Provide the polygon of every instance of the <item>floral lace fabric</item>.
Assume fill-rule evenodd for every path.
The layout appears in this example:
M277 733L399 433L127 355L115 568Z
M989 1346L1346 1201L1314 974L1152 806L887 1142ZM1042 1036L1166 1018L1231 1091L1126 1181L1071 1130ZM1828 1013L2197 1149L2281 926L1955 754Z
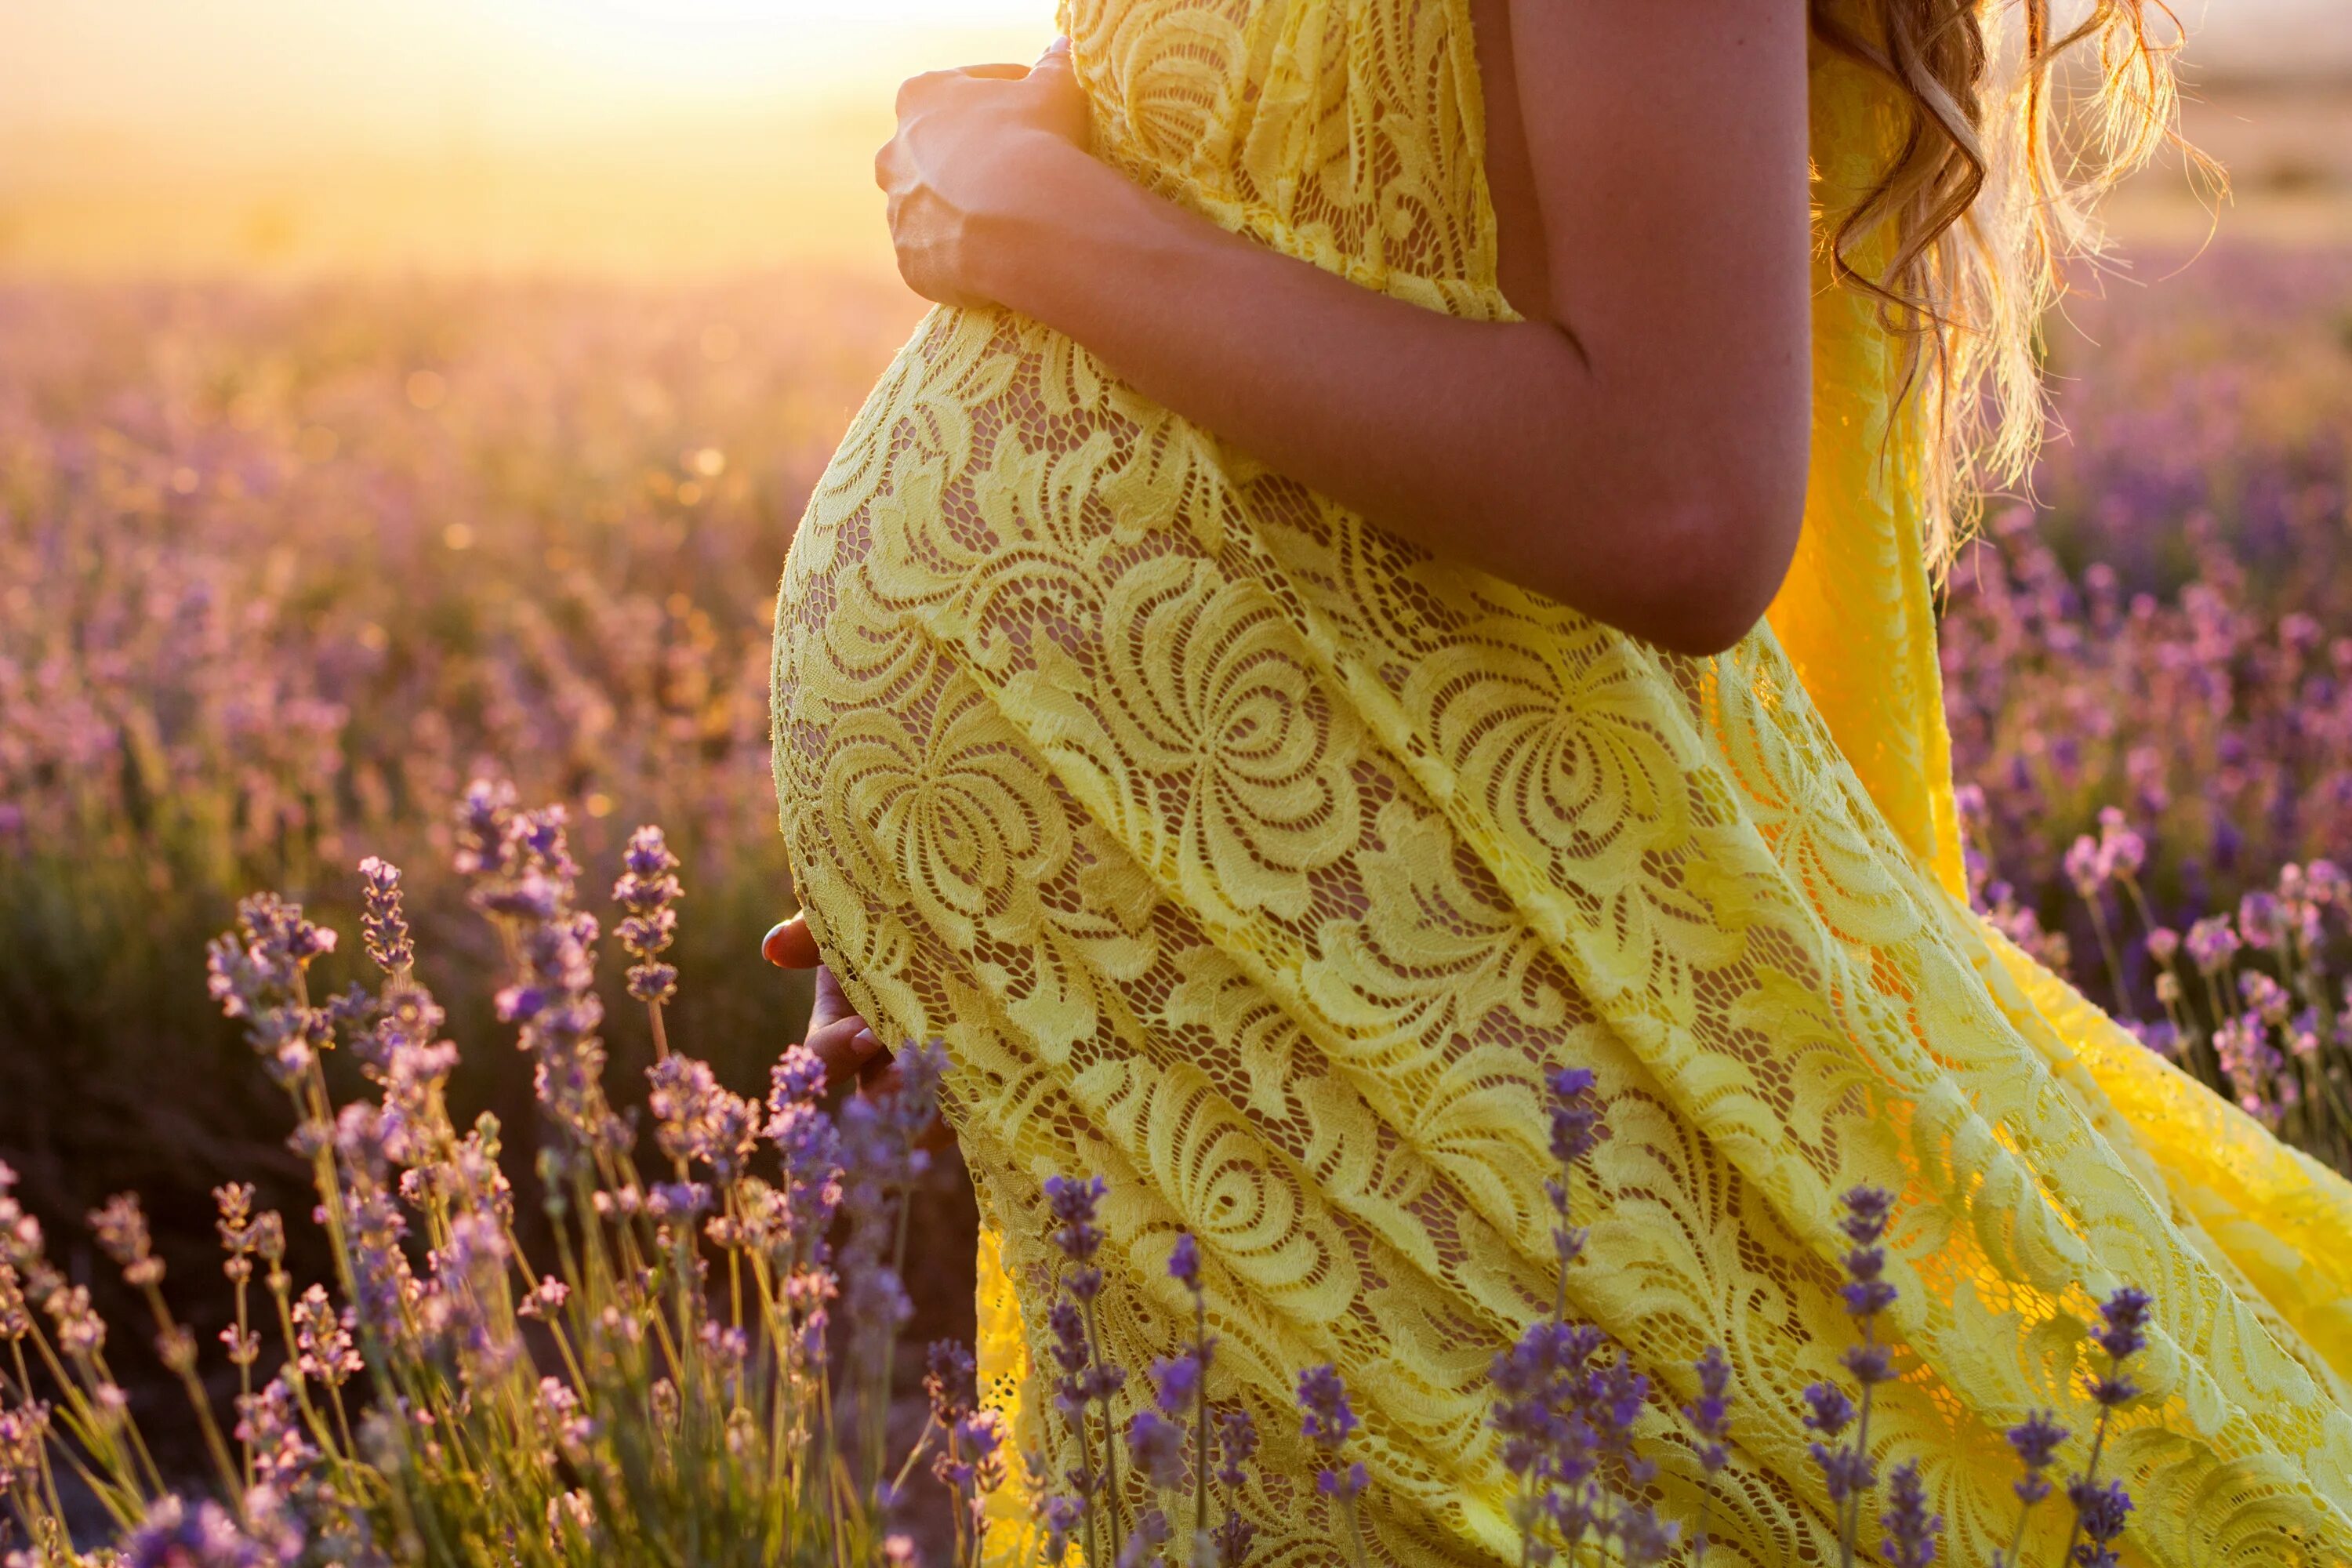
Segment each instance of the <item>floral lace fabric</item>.
M1715 1539L1710 1562L1782 1565L1836 1555L1798 1390L1841 1374L1835 1196L1863 1182L1897 1191L1895 1325L1908 1348L1872 1427L1882 1463L1920 1458L1956 1562L1986 1562L2017 1519L2003 1429L2034 1407L2076 1404L2094 1299L2127 1281L2158 1298L2144 1400L2120 1418L2106 1460L2137 1495L2130 1549L2150 1564L2322 1563L2352 1558L2352 1193L2167 1066L1977 921L1958 897L1953 813L1906 427L1887 428L1895 357L1867 303L1823 277L1816 309L1814 475L1801 557L1768 624L1718 659L1684 660L1395 540L1121 386L1071 342L1005 311L935 311L862 410L793 541L778 608L773 712L782 821L812 926L877 1027L949 1046L950 1111L983 1201L982 1369L1026 1447L1058 1470L1075 1459L1031 1364L1055 1279L1039 1186L1057 1171L1108 1178L1104 1338L1131 1383L1190 1331L1167 1255L1187 1229L1206 1256L1215 1399L1251 1406L1267 1440L1245 1510L1270 1563L1338 1558L1287 1398L1297 1368L1334 1361L1356 1394L1370 1548L1391 1563L1515 1562L1485 1382L1490 1356L1551 1302L1543 1071L1591 1066L1611 1130L1578 1194L1593 1235L1570 1301L1654 1376L1659 1506ZM1230 228L1428 309L1502 317L1467 0L1072 0L1064 10L1105 158ZM1894 124L1867 74L1827 54L1813 68L1817 196L1831 209L1864 182ZM1730 1354L1737 1452L1711 1488L1678 1433L1692 1358L1712 1342ZM996 1500L991 1552L1008 1561L1036 1544L1022 1497ZM2028 1550L2052 1560L2064 1522L2052 1508Z

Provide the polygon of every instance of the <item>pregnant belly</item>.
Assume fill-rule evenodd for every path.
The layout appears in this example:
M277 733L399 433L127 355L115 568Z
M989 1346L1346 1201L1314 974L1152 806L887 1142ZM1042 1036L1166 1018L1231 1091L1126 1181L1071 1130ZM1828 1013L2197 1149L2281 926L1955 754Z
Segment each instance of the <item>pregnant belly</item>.
M911 663L943 658L998 685L1076 664L1095 671L1108 644L1166 624L1154 606L1173 584L1255 584L1297 611L1346 572L1332 547L1366 533L1307 491L1230 453L1205 433L1119 384L1067 339L1009 312L940 310L929 317L881 379L819 482L793 542L777 607L774 698L778 742L823 749L844 707L906 701Z
M793 544L777 607L772 714L780 810L803 900L830 950L865 947L854 927L876 920L965 955L1029 924L1018 912L1047 897L1115 921L1134 900L1087 882L1084 864L1116 864L1212 920L1311 919L1320 862L1362 839L1397 787L1454 795L1449 776L1465 765L1532 799L1612 785L1620 759L1563 755L1556 725L1579 708L1642 710L1668 694L1644 654L1583 617L1480 574L1447 565L1244 458L1111 378L1069 340L1009 313L939 311L926 321L869 398L817 489ZM867 955L887 973L919 970L908 955ZM894 1021L911 1030L929 1010L908 998Z

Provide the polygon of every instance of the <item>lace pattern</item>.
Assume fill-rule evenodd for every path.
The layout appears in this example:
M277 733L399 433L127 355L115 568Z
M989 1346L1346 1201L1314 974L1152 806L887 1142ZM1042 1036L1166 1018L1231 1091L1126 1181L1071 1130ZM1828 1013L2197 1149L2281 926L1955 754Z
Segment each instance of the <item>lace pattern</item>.
M1053 1286L1038 1187L1059 1170L1107 1176L1107 1352L1139 1373L1190 1327L1165 1258L1181 1230L1201 1237L1219 1348L1213 1395L1251 1405L1267 1439L1249 1512L1267 1563L1335 1561L1287 1396L1297 1368L1336 1361L1365 1416L1367 1534L1385 1563L1515 1561L1484 1384L1491 1354L1550 1302L1542 1070L1591 1066L1612 1129L1578 1204L1594 1228L1573 1306L1630 1347L1656 1380L1661 1506L1714 1536L1720 1561L1780 1565L1835 1553L1796 1397L1847 1344L1829 1221L1836 1194L1864 1181L1898 1191L1897 1325L1913 1352L1873 1425L1882 1462L1920 1458L1958 1562L1984 1562L2016 1520L2001 1429L2034 1406L2072 1404L2094 1297L2130 1280L2159 1302L2142 1402L2108 1447L2139 1500L2130 1540L2155 1564L2342 1563L2352 1551L2352 1276L2345 1187L2171 1071L1979 924L1959 901L1930 612L1900 427L1886 436L1891 353L1863 301L1825 290L1817 309L1815 475L1803 556L1769 625L1717 660L1669 658L1539 597L1435 560L1246 459L1113 380L1071 342L1003 311L934 312L859 415L794 540L779 603L773 706L782 821L813 927L877 1026L949 1045L951 1110L987 1217L982 1369L1025 1447L1072 1460L1028 1373ZM1232 227L1429 308L1501 316L1465 0L1079 0L1065 8L1105 157ZM1823 205L1858 185L1890 122L1865 77L1831 58L1816 64L1814 135ZM1716 1342L1734 1364L1736 1457L1710 1492L1676 1434L1692 1357ZM991 1533L1000 1557L1029 1545L1019 1498L1003 1498Z

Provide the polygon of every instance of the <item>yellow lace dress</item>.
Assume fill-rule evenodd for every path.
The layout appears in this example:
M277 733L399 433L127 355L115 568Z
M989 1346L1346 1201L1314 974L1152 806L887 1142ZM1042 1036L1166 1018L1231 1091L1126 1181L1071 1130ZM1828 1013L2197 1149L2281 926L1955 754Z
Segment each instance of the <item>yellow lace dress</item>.
M2189 1568L2352 1560L2352 1200L2344 1185L2161 1062L1973 917L1963 902L1908 420L1887 435L1894 353L1864 300L1823 281L1816 301L1814 467L1801 556L1767 625L1718 659L1668 658L1575 613L1403 544L1121 386L1070 341L1003 311L933 312L859 415L793 541L777 614L773 725L782 817L804 908L855 1002L887 1033L947 1043L952 1117L983 1202L983 1368L1024 1447L1069 1457L1026 1373L1054 1280L1039 1184L1058 1171L1108 1178L1104 1334L1135 1395L1190 1326L1165 1260L1186 1229L1206 1255L1216 1400L1252 1407L1267 1439L1251 1496L1263 1563L1338 1559L1288 1399L1297 1369L1334 1361L1355 1394L1372 1554L1399 1564L1517 1561L1484 1385L1491 1355L1550 1305L1544 1069L1591 1067L1612 1130L1579 1194L1593 1235L1571 1300L1653 1373L1662 1510L1716 1537L1710 1563L1778 1565L1836 1560L1798 1390L1840 1373L1834 1200L1863 1182L1896 1191L1894 1321L1906 1350L1872 1428L1881 1463L1921 1460L1957 1563L1985 1563L2017 1519L2002 1430L2036 1406L2077 1409L2094 1300L2129 1281L2158 1299L2145 1400L2120 1418L2105 1461L2136 1493L2126 1560ZM1215 221L1418 307L1502 317L1467 0L1069 0L1064 11L1104 158ZM1832 214L1867 180L1895 123L1869 74L1821 52L1812 75L1817 198ZM1688 1361L1714 1342L1734 1365L1735 1457L1704 1487L1672 1408L1693 1394ZM999 1496L991 1549L1007 1558L1035 1544L1017 1487ZM2065 1509L2045 1504L2027 1560L2053 1561Z

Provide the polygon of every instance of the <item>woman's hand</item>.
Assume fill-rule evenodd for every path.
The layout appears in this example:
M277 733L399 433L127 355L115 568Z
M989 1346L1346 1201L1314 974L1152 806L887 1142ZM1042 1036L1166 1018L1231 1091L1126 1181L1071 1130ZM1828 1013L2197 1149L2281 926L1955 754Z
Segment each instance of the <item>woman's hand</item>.
M762 942L761 952L771 963L786 969L814 970L814 997L803 1043L824 1064L828 1087L837 1088L856 1080L863 1087L869 1068L877 1073L888 1067L888 1059L866 1021L852 1009L829 967L824 964L803 916L797 914L772 928Z
M817 1057L824 1069L828 1098L853 1083L858 1094L894 1094L899 1087L898 1069L866 1021L853 1010L829 966L824 963L803 916L797 914L772 928L761 944L763 957L782 968L814 971L814 996L803 1044ZM936 1116L919 1139L922 1148L946 1147L953 1137Z
M898 132L876 157L876 182L888 195L888 220L901 276L917 293L942 304L963 306L997 302L991 286L1010 214L1055 183L1060 172L1083 160L1088 135L1088 105L1073 77L1066 40L1059 40L1032 67L989 65L924 74L906 82L898 95Z

